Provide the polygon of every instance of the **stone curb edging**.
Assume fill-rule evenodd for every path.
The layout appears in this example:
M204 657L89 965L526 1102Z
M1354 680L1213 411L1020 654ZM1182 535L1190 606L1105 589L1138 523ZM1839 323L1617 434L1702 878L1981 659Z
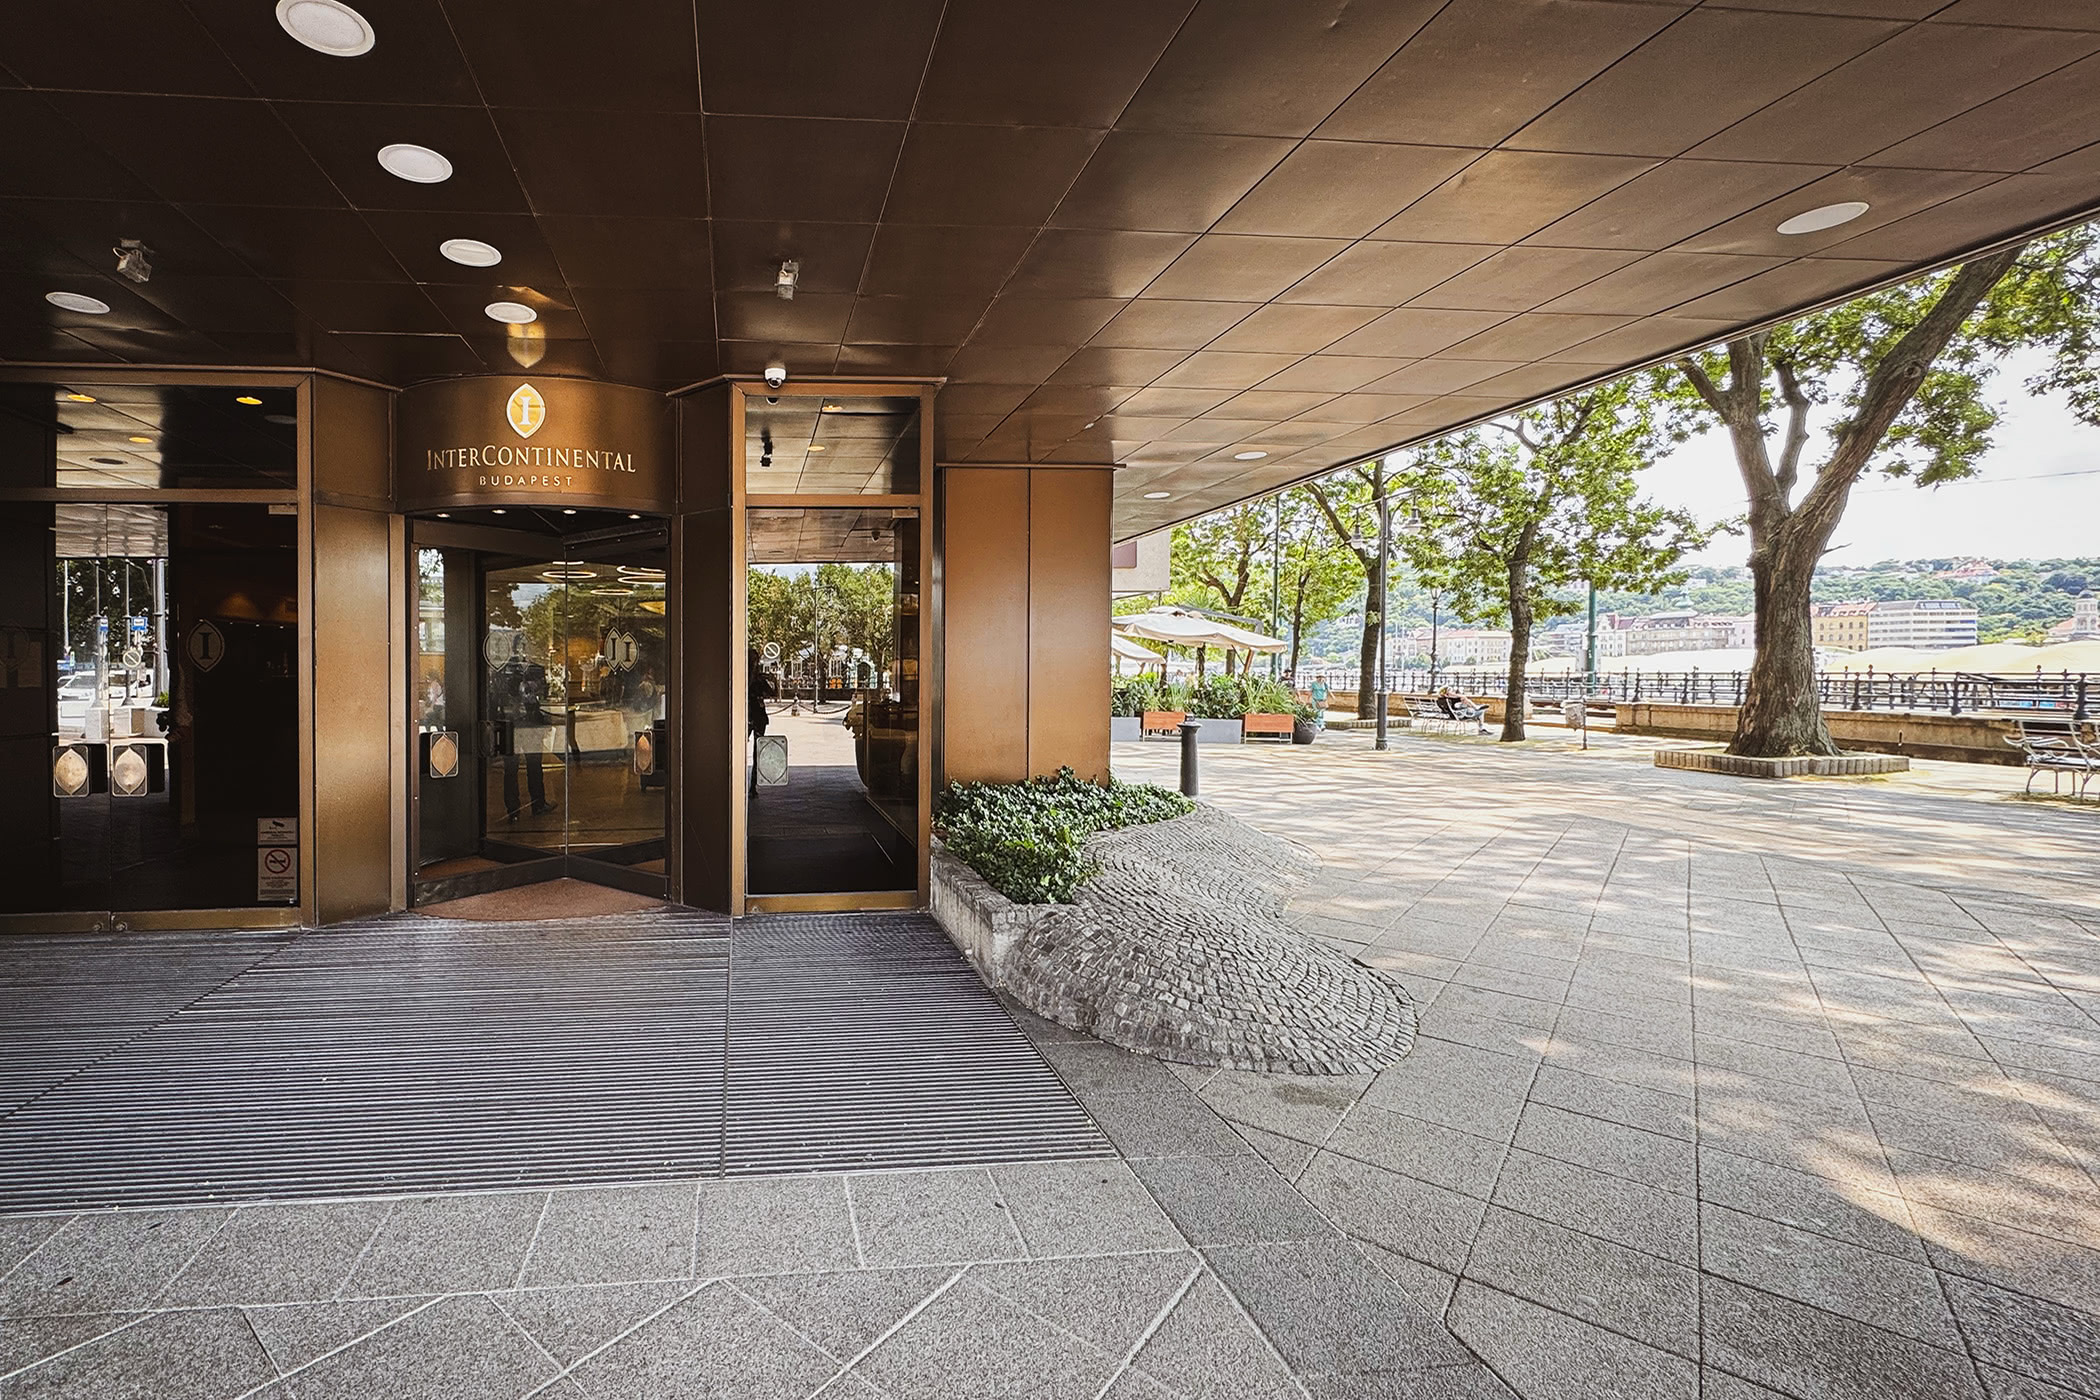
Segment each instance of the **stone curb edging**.
M1911 761L1903 755L1872 753L1850 753L1833 756L1806 755L1783 758L1765 758L1734 755L1719 749L1656 749L1653 760L1656 767L1770 779L1800 776L1861 776L1909 771Z
M1086 847L1101 869L1067 905L1016 906L947 852L935 851L931 911L983 978L1041 1016L1125 1049L1183 1063L1257 1071L1326 1074L1370 1073L1403 1057L1413 1045L1414 1002L1397 982L1294 928L1283 915L1290 893L1318 868L1318 858L1300 845L1275 838L1206 804L1170 821L1096 833Z

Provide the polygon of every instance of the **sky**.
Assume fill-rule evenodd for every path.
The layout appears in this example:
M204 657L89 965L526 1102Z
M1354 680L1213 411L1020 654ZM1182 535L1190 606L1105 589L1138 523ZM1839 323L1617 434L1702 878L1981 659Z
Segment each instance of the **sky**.
M1855 488L1827 563L1869 565L1885 560L1970 556L2008 559L2100 556L2100 430L2077 422L2059 395L2030 396L2023 385L2043 364L2038 352L2010 355L1987 391L2002 416L1976 477L1932 488L1868 477ZM1717 429L1693 439L1642 474L1644 494L1709 520L1741 515L1745 508L1742 484L1725 434ZM1718 537L1695 561L1718 566L1744 564L1748 540L1741 534ZM1803 458L1812 463L1830 440L1818 431Z

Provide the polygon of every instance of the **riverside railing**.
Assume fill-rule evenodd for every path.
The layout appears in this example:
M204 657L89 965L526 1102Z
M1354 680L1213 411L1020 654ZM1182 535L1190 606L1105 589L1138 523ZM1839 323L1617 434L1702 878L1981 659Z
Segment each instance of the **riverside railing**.
M1981 711L2021 714L2041 712L2088 718L2100 703L2100 673L1876 672L1870 669L1856 672L1822 672L1815 678L1823 707L1836 710L1959 714ZM1599 702L1741 706L1749 675L1744 671L1678 672L1600 671L1590 685L1580 673L1527 674L1526 693L1534 701L1560 701L1581 696ZM1507 691L1506 669L1439 668L1432 683L1427 668L1391 671L1386 689L1396 693L1423 693L1448 685L1468 696L1496 696ZM1307 689L1317 678L1331 690L1355 691L1359 676L1355 670L1300 669L1296 688Z

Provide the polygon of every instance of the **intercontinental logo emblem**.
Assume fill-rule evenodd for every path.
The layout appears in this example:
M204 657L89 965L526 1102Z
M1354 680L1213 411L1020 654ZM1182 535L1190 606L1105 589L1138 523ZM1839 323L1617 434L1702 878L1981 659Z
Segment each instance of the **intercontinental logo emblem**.
M521 438L530 439L544 423L546 418L546 404L540 393L531 384L522 384L510 396L506 405L507 422Z

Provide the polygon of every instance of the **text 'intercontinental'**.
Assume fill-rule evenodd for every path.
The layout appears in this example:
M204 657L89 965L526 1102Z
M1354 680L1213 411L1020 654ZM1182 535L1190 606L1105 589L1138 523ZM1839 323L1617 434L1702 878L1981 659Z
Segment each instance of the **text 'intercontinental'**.
M426 470L435 471L500 468L602 471L636 473L635 453L610 450L543 446L514 446L494 443L426 451ZM477 486L534 486L565 487L573 484L573 479L535 473L525 476L481 476Z

